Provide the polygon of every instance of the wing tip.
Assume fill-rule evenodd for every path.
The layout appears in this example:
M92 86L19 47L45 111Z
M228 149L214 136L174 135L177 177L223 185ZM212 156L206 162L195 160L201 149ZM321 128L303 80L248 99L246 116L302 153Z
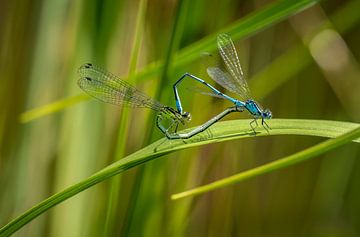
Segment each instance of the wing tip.
M79 74L83 76L85 75L86 71L88 71L88 70L93 68L94 66L93 64L89 63L84 63L84 64L80 66L78 70L78 74Z
M231 38L229 34L225 33L220 33L217 37L217 41L219 45L223 46L229 44L227 43L231 42Z

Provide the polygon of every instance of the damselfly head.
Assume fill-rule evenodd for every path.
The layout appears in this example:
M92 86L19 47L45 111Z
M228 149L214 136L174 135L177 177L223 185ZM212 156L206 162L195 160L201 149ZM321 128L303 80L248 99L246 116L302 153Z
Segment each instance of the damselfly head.
M265 109L262 114L262 117L266 119L271 119L272 117L272 112L270 110L266 109Z
M190 113L188 112L184 112L183 114L182 112L182 117L187 121L191 121L191 117L192 118Z

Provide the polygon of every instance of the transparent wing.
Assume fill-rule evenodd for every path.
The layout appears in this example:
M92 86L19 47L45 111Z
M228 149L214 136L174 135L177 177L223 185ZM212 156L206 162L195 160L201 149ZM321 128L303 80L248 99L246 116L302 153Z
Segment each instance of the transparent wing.
M240 63L235 47L229 35L225 34L221 34L217 37L217 41L219 52L224 62L229 73L231 74L232 78L228 78L228 84L233 84L231 88L236 87L236 91L232 91L238 93L244 99L250 99L251 97L250 91L244 76Z
M95 65L89 64L85 64L80 67L78 71L81 77L78 82L79 87L91 96L101 101L112 104L119 105L123 105L133 107L143 107L153 109L158 111L165 107L160 103L154 100L131 85L125 81Z
M237 94L241 93L235 85L236 82L234 80L230 74L228 73L224 63L222 59L219 54L202 53L202 61L206 72L209 76L212 79L220 85L226 89L232 92Z
M210 96L215 97L220 99L224 99L224 97L216 94L213 92L206 90L203 89L199 87L188 87L187 89L190 91L201 94L202 95Z
M230 74L222 70L221 68L217 67L208 67L207 70L208 75L220 85L226 89L234 93L241 94L241 92L236 85Z

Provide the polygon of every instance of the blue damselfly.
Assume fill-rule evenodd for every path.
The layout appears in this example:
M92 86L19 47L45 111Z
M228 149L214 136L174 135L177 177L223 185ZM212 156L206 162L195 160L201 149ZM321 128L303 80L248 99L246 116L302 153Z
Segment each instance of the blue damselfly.
M234 106L226 109L223 113L227 112L226 114L233 112L241 112L246 109L254 118L250 125L255 134L255 128L258 126L257 119L261 118L261 123L266 130L270 129L265 120L266 119L271 119L272 115L271 111L267 109L262 109L256 101L252 99L249 88L245 79L235 47L229 35L225 34L220 34L217 38L217 43L220 55L226 67L227 71L215 66L207 68L207 72L210 77L223 87L228 90L239 95L240 99L233 98L221 92L202 79L188 73L186 73L175 83L173 87L175 95L176 105L179 113L181 114L183 110L177 87L187 76L203 84L209 88L215 96L228 100L234 104ZM226 115L220 117L220 114L209 120L214 123ZM254 122L256 125L252 126Z

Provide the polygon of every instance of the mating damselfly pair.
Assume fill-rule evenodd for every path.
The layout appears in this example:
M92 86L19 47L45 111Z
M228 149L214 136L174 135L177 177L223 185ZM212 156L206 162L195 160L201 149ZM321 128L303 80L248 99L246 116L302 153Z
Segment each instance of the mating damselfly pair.
M203 80L186 72L180 79L178 79L173 86L175 97L176 109L164 105L143 93L125 81L97 66L88 63L83 65L79 69L79 73L81 77L78 82L80 88L90 95L101 101L112 104L119 105L125 105L133 107L142 107L152 109L158 113L156 121L157 127L165 134L168 139L187 139L205 130L222 118L228 114L234 112L242 112L246 109L255 119L249 124L255 135L255 128L258 126L257 119L261 119L261 123L266 130L270 129L264 119L271 119L272 115L268 109L263 110L252 98L247 83L245 79L235 47L230 37L226 34L220 34L217 38L217 43L220 55L226 67L226 71L219 67L211 67L207 68L208 75L219 84L226 89L237 94L241 99L233 98L221 92L214 87ZM195 129L186 133L177 133L178 124L184 124L191 119L191 115L183 110L177 87L185 78L190 78L201 83L210 89L212 94L216 96L230 101L233 105ZM169 120L171 124L166 127L162 123L164 119Z

